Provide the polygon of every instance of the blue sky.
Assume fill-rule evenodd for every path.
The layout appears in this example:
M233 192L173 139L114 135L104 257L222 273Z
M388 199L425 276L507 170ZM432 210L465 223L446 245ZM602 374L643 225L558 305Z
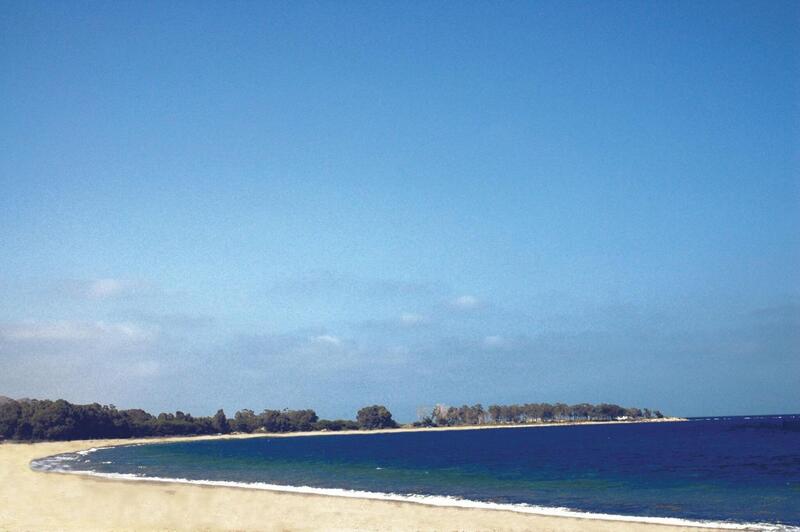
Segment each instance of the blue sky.
M412 420L420 406L482 402L618 402L683 415L799 412L800 400L800 10L796 2L570 2L310 3L2 2L0 11L0 394L209 413L216 409L312 407L326 417L350 417L363 404L384 403L402 420Z

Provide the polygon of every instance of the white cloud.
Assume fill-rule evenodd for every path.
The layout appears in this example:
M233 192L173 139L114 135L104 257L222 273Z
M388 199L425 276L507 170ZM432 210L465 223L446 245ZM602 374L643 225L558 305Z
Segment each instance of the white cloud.
M151 360L142 360L134 363L130 368L129 372L132 376L139 377L152 377L158 375L161 371L161 365L159 362Z
M154 331L148 330L130 322L122 322L110 323L102 321L87 322L64 320L57 321L26 321L0 324L0 338L17 342L38 341L74 342L143 341L148 340L154 335Z
M0 322L0 388L18 396L55 398L60 397L77 401L96 400L104 402L118 396L127 386L125 379L141 378L140 382L147 382L149 378L161 373L160 358L172 353L165 351L164 338L157 327L146 327L134 322L125 322L63 320L37 321Z
M423 283L398 279L374 278L365 278L344 273L326 270L313 270L277 279L270 285L269 291L273 296L277 295L290 296L294 298L300 297L337 296L378 298L383 299L396 297L421 296L439 293L442 288Z
M79 299L102 300L154 294L156 292L151 284L145 281L139 280L112 278L97 278L99 279L80 280L73 279L60 281L52 286L52 290L57 294Z
M374 369L379 367L405 364L412 356L412 352L406 346L365 343L349 337L341 337L328 334L313 336L287 334L283 335L266 335L242 336L232 348L232 353L229 359L233 366L242 370L244 374L257 378L282 379L282 375L296 379L299 372L318 376L337 377L342 371ZM267 374L262 369L266 363L270 370Z
M400 322L404 325L409 325L407 326L416 325L424 322L425 320L424 316L418 314L412 313L402 313L400 317Z
M452 301L452 305L457 308L466 310L470 309L474 309L480 305L480 300L474 296L470 295L463 295L456 298Z
M406 346L394 346L386 349L385 352L381 353L380 358L381 362L385 364L398 365L402 365L408 363L412 355L411 351Z
M85 291L87 296L92 299L105 299L127 295L133 295L143 287L142 282L122 279L105 278L91 281L87 284Z
M323 344L334 345L336 346L341 345L342 341L339 337L331 335L320 335L313 338L314 342Z
M490 335L483 338L483 346L488 349L498 349L506 347L510 344L504 337L497 335Z

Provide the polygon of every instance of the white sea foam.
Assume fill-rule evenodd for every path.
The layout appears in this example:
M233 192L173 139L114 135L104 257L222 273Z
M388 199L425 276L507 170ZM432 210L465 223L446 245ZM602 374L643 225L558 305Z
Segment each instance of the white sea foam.
M100 450L112 448L113 447L94 447L89 449L77 451L75 454L77 454L81 456L85 456L91 453L93 453Z
M92 471L81 471L68 469L60 465L60 461L70 461L75 459L58 455L33 461L30 466L36 470L61 473L82 475L127 481L138 481L168 483L177 483L283 492L414 503L432 506L470 508L509 511L528 514L630 522L638 522L700 528L734 530L751 530L777 532L800 531L798 527L765 523L737 523L664 517L651 517L582 512L560 507L548 507L525 504L511 504L477 501L446 496L386 493L336 488L322 488L306 486L290 486L256 482L251 483L215 480L197 480L181 478L150 477L139 474L111 473Z

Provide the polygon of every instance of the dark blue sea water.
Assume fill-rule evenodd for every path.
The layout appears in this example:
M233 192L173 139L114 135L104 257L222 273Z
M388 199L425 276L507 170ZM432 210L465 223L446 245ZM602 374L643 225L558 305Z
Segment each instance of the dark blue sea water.
M57 468L153 477L335 488L384 493L448 496L476 501L564 508L591 513L752 523L800 525L800 416L767 416L691 420L687 422L562 426L483 430L220 440L107 448L83 455L68 455L32 466L47 469Z

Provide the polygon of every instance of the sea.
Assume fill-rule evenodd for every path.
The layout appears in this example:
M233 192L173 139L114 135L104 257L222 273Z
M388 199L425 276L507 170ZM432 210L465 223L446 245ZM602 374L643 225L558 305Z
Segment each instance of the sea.
M30 463L33 469L137 480L173 481L355 497L410 501L424 504L504 509L519 512L759 530L800 530L800 415L694 418L681 422L562 425L476 430L430 431L343 435L334 433L303 437L266 437L128 445L94 449L44 458Z

